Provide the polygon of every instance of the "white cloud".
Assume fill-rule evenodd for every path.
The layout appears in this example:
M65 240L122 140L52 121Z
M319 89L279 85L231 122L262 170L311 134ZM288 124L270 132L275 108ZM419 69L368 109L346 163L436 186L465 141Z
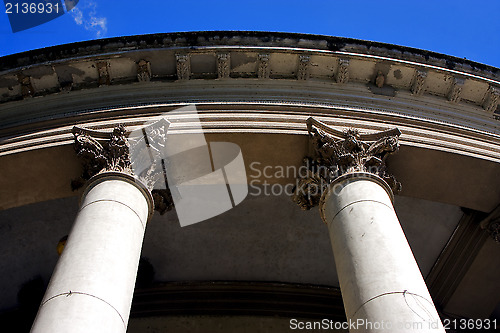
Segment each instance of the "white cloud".
M77 25L82 25L83 23L83 15L82 11L75 7L71 13Z
M92 1L80 1L77 6L73 8L70 12L76 24L84 27L85 30L92 32L94 32L97 38L104 37L107 31L107 18L98 16L97 11L97 6L96 2Z

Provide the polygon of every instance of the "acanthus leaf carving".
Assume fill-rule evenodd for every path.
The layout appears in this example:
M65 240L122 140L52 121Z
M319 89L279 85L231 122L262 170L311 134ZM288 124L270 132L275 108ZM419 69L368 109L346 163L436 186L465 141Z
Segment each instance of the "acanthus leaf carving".
M270 78L269 59L269 54L259 54L258 57L258 78L261 79L268 79Z
M166 133L169 123L161 121L139 131L145 134L141 137L132 137L128 135L123 125L117 125L110 134L103 132L74 127L73 132L75 139L75 150L83 162L83 172L80 178L72 181L73 190L80 188L91 178L96 175L107 172L117 172L127 174L139 179L152 194L156 210L163 214L174 206L166 178L165 165L161 158L162 150L165 145Z
M297 79L300 80L308 80L309 78L309 68L310 56L308 55L300 55L299 58L299 62L297 74Z
M189 55L187 54L176 54L176 64L177 76L178 80L189 80L190 76L190 62Z
M344 58L340 58L338 62L338 69L336 74L335 79L337 83L347 83L349 79L349 59Z
M309 141L312 151L310 155L304 159L304 166L308 173L301 176L295 189L292 198L304 211L318 205L322 194L334 180L343 174L361 172L374 174L380 177L389 185L393 192L401 191L401 185L392 175L388 174L385 162L388 156L398 151L399 147L399 136L401 132L396 128L375 134L361 134L355 129L348 129L342 132L334 129L319 121L309 117L308 122Z
M124 125L119 125L106 137L103 133L76 127L73 128L73 133L75 137L75 149L78 156L83 160L84 171L81 177L85 181L102 172L109 171L114 171L132 174L130 166L129 155L129 145L126 139Z
M139 82L149 82L151 79L152 74L151 69L150 62L149 62L145 60L140 60L137 64L137 78Z
M427 76L427 72L424 70L420 69L416 69L415 76L412 84L411 89L412 94L419 96L423 94L426 80Z
M448 100L452 102L457 103L459 102L461 98L460 97L465 80L462 78L453 77L451 86L450 87L448 94Z
M20 84L21 88L21 94L23 98L29 97L33 97L34 95L34 88L32 82L31 77L23 74L24 73L19 73L17 76L19 84Z
M382 88L384 85L386 81L386 75L384 75L382 71L379 70L375 78L375 84L378 88Z
M218 53L217 56L217 66L218 78L221 79L225 78L229 78L230 74L230 57L229 53Z
M98 72L98 82L99 86L105 85L109 85L111 84L111 80L108 67L109 67L109 63L106 61L97 61L96 65Z
M486 111L490 113L494 113L498 106L500 101L500 88L490 85L484 99L483 106L483 107Z

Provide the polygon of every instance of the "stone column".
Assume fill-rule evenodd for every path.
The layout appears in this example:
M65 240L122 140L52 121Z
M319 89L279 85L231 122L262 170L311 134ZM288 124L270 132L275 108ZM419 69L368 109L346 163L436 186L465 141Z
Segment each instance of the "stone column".
M132 172L129 153L129 142L126 137L124 127L118 127L111 134L75 129L78 154L84 158L85 170L81 180L74 182L74 186L85 183L80 209L64 250L58 262L34 322L31 332L35 333L60 332L68 333L73 332L114 333L126 331L145 228L149 217L153 214L155 205L151 191L151 183ZM158 199L161 195L155 193Z
M396 129L370 135L361 135L355 130L338 132L322 123L310 118L308 122L311 141L311 157L306 160L308 174L299 181L294 199L304 210L319 205L321 217L328 227L346 314L349 321L355 324L350 331L363 332L445 332L421 274L393 208L393 191L398 191L401 185L391 176L386 173L385 160L388 155L397 151L400 132Z

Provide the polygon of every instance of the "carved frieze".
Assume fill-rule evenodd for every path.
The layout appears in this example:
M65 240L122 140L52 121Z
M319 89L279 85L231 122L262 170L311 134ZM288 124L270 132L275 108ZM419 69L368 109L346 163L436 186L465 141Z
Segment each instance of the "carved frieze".
M483 104L483 108L488 112L493 113L497 108L500 101L500 88L490 85L490 86L485 96Z
M84 170L81 179L85 181L101 172L114 171L132 174L129 156L129 144L125 135L125 130L123 126L119 125L109 134L107 139L105 134L96 131L92 131L76 127L73 128L73 133L75 137L75 148L78 156L82 159Z
M21 94L24 98L27 97L32 97L34 94L34 88L32 84L31 77L21 73L17 75L18 79L19 84L20 82L21 88Z
M299 57L299 61L297 75L297 79L300 80L308 80L309 78L309 70L310 56L308 55L300 55Z
M270 75L269 60L269 54L259 54L258 57L258 78L261 79L269 79Z
M384 86L386 78L382 71L378 71L376 76L375 79L375 84L378 88L382 88Z
M130 136L122 125L115 127L111 133L97 131L74 127L73 132L75 139L75 149L83 164L83 172L80 178L72 182L73 191L83 186L87 180L98 174L110 171L124 173L135 177L141 181L152 194L156 209L162 214L171 209L173 204L171 195L167 185L165 167L161 157L166 141L166 132L169 124L165 121L161 121L141 130L142 135Z
M137 78L139 82L149 82L151 79L152 74L151 69L150 62L149 62L145 60L140 60L137 64Z
M111 79L110 81L109 69L109 65L107 61L101 61L96 63L97 68L98 72L98 82L99 86L106 85L110 85Z
M221 79L225 78L229 78L230 74L230 57L229 53L218 53L217 56L217 68L218 78Z
M417 69L415 73L415 76L412 84L411 89L412 94L419 96L423 94L426 80L427 76L427 72L423 70L419 69Z
M335 79L337 83L347 83L349 79L349 59L344 58L340 58L338 64L338 69L336 74Z
M304 159L304 169L308 171L300 177L294 191L293 199L304 211L318 205L322 194L335 179L343 174L359 172L368 172L379 176L389 185L394 192L398 192L401 188L401 184L391 175L387 173L385 161L389 155L397 152L399 145L398 137L402 133L396 128L375 134L361 134L355 129L348 129L342 132L332 128L323 123L312 118L307 119L310 147L310 155Z
M450 87L447 97L449 101L454 102L456 103L460 101L460 97L465 80L462 78L453 77L451 86Z
M190 76L190 64L189 55L185 54L176 54L176 64L177 76L178 80L189 80Z

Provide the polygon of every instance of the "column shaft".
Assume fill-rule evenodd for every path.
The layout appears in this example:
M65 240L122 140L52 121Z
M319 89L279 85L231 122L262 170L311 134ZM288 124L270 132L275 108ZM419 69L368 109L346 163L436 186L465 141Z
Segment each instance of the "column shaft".
M63 252L58 262L33 325L31 332L35 333L58 332L70 333L77 332L125 332L127 325L145 228L149 215L152 210L152 200L149 193L130 176L114 172L105 172L91 179L82 198L81 207Z
M358 325L357 332L444 332L441 322L392 205L392 193L388 185L379 177L369 173L353 173L341 176L331 185L323 197L320 209L323 218L328 226L347 319L366 324Z

